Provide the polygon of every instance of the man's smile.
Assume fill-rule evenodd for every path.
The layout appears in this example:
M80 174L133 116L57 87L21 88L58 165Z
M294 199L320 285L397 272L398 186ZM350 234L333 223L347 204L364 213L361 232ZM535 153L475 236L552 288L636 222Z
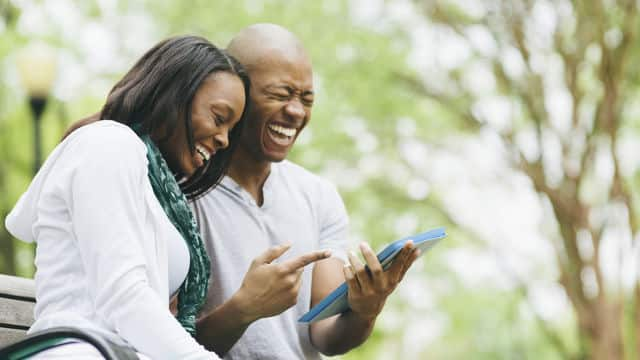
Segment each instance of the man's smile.
M286 126L274 123L270 123L267 127L267 131L268 137L271 141L277 145L284 147L288 146L292 144L298 132L298 129L294 127Z

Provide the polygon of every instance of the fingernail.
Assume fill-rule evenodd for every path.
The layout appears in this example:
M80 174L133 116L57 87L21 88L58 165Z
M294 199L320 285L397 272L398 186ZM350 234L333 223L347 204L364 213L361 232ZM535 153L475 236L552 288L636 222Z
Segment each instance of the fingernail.
M354 252L356 251L350 250L349 253L350 256L354 258L357 258L357 254Z
M353 273L350 265L349 264L345 264L344 267L345 276L347 280L351 280L353 277Z
M330 250L325 250L323 254L324 254L325 257L331 257L332 253L332 251Z

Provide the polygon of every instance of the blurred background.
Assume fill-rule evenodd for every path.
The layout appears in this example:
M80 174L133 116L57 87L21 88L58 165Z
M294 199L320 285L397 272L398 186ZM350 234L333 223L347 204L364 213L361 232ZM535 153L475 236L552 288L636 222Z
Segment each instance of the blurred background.
M335 182L343 196L352 220L352 246L365 239L378 248L397 238L445 225L450 236L418 261L389 301L369 341L342 359L640 359L639 217L640 193L640 81L636 67L640 60L638 6L637 1L594 0L324 0L295 2L282 0L40 0L0 0L0 218L4 218L28 184L38 166L56 144L69 123L99 111L110 88L149 47L171 34L199 34L224 47L236 31L255 22L273 22L289 28L300 37L313 58L317 96L310 125L300 136L291 159ZM33 276L33 248L14 239L2 228L0 232L0 273Z

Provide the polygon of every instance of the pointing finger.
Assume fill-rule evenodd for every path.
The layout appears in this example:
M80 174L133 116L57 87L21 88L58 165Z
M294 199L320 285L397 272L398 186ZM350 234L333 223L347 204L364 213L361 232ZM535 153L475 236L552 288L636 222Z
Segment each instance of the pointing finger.
M259 263L264 264L271 263L282 255L291 248L291 244L289 243L281 245L275 246L270 248L263 253L254 259Z
M308 265L317 261L325 259L331 256L331 252L328 250L322 250L309 253L287 261L280 264L289 271L294 271L302 268Z

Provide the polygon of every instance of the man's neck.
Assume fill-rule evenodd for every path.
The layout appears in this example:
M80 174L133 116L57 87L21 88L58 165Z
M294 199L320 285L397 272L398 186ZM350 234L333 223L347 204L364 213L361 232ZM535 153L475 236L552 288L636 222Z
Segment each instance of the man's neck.
M234 181L248 192L260 207L263 203L263 187L265 182L271 171L271 162L267 161L260 161L256 159L240 144L236 150L231 161L228 174Z

